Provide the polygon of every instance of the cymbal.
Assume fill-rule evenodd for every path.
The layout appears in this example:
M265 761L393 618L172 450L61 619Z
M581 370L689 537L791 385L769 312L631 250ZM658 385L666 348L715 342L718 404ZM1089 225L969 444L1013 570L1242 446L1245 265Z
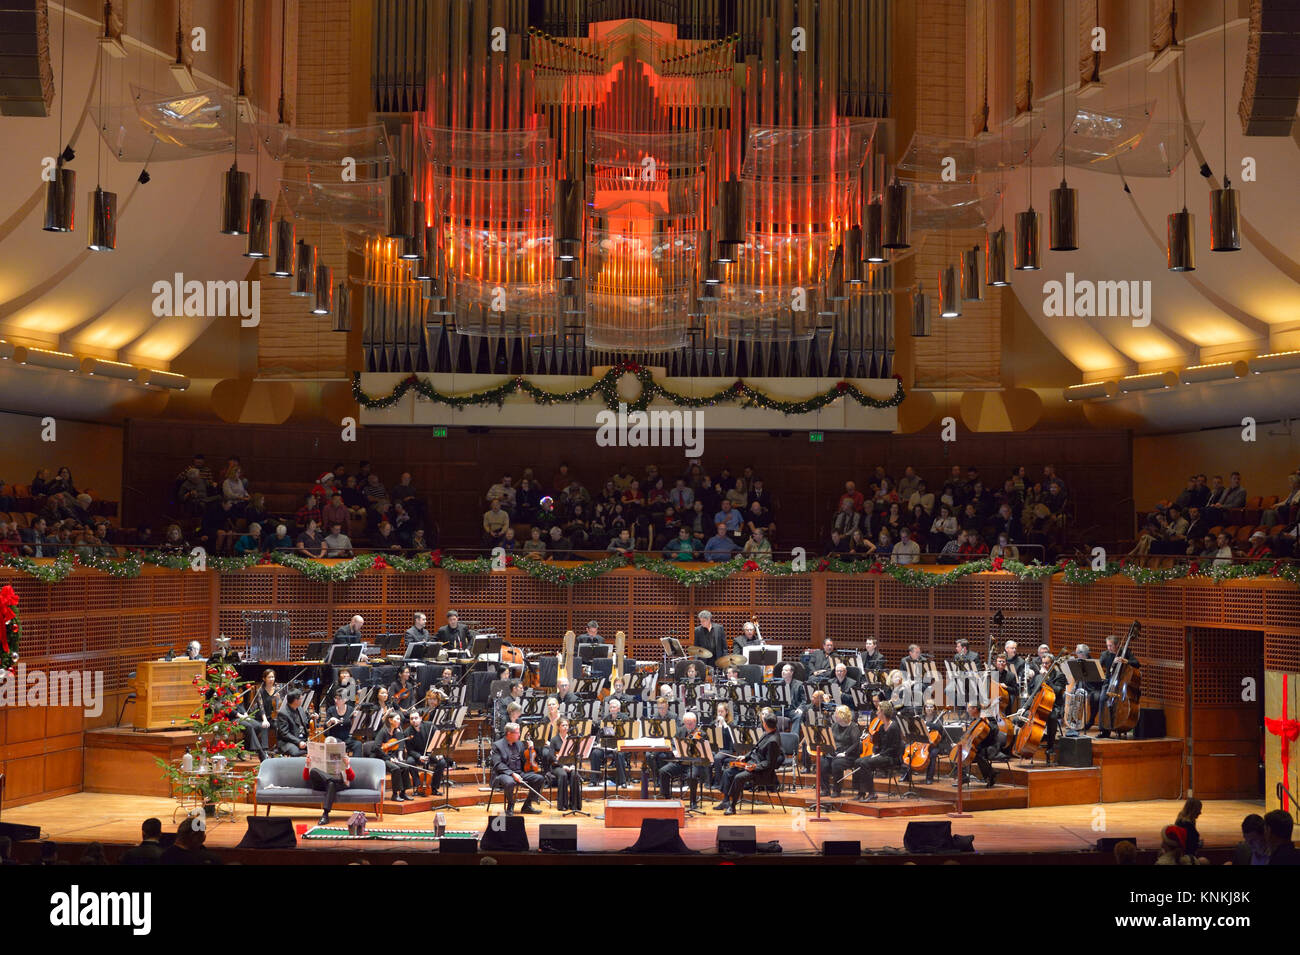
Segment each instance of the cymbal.
M720 667L728 667L745 665L747 661L745 656L737 654L717 658L716 665Z
M713 655L711 651L706 648L697 646L689 646L684 648L688 656L700 659L711 659Z

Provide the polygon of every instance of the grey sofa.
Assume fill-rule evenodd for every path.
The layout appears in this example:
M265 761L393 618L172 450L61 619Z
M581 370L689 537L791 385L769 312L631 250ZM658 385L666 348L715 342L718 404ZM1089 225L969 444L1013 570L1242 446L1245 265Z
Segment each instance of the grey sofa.
M255 816L259 806L266 806L269 817L271 805L292 806L323 806L324 792L311 789L302 778L306 758L282 756L264 760L260 765L252 799ZM350 763L355 775L352 786L340 792L334 808L339 810L369 807L382 820L386 767L382 760L371 758L355 758Z

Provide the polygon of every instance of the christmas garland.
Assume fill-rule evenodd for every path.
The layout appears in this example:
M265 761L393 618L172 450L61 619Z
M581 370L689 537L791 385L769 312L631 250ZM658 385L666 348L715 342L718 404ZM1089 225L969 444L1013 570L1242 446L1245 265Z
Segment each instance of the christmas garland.
M507 555L498 562L490 558L460 559L445 557L439 549L410 557L394 554L364 554L329 565L291 552L208 558L208 567L221 574L236 573L257 566L279 566L294 570L315 583L349 582L369 570L391 570L405 574L440 569L456 574L481 575L503 567L515 567L533 579L559 587L592 581L619 568L632 567L651 572L685 586L701 586L723 581L738 573L757 573L777 577L806 575L810 573L869 574L885 577L918 589L944 587L976 573L1007 572L1024 581L1040 581L1060 573L1067 584L1085 586L1120 575L1143 587L1191 577L1216 582L1271 577L1300 587L1300 564L1271 559L1242 564L1203 567L1197 561L1162 569L1150 568L1119 559L1097 570L1064 557L1055 564L1029 563L997 557L970 561L943 572L928 572L915 565L847 560L834 555L802 562L740 557L694 569L656 556L618 554L569 566ZM49 584L65 580L79 568L97 570L125 580L140 576L145 564L183 572L191 568L190 556L148 552L119 559L96 556L82 558L65 552L47 564L12 555L0 555L0 567L9 567ZM4 602L11 587L0 588L0 602L6 614L13 610L14 630L7 630L11 647L16 649L16 593L8 605Z
M412 389L420 398L457 409L473 406L503 405L506 398L515 393L527 394L539 405L579 403L599 395L609 410L617 410L622 399L618 393L618 382L625 373L634 376L640 384L640 394L633 400L625 403L629 411L645 411L656 397L677 407L700 408L738 401L745 408L760 408L790 414L801 414L818 411L843 396L863 406L879 409L898 407L906 395L900 378L892 396L886 399L873 398L848 381L840 381L826 391L803 400L791 401L776 399L754 389L740 379L708 396L688 396L670 390L655 381L649 369L632 360L614 366L589 386L569 392L551 392L538 387L519 375L490 389L466 394L449 394L438 391L430 382L413 374L405 378L385 397L370 396L361 388L361 372L353 374L353 398L366 409L382 409L392 407Z
M21 637L21 621L17 608L19 596L11 585L4 585L0 590L0 678L11 672L18 659L19 642Z

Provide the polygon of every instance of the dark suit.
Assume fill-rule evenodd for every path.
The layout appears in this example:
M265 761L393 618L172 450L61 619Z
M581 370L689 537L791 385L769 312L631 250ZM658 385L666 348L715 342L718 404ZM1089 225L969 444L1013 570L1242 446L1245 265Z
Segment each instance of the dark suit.
M870 654L863 652L861 658L864 670L869 671L879 671L887 669L886 657L878 650Z
M1067 683L1065 675L1058 668L1052 672L1048 684L1056 694L1054 706L1047 718L1044 742L1045 748L1049 751L1053 749L1064 707L1064 694ZM1030 704L1042 686L1047 672L1041 665L1026 687L1026 705Z
M540 773L524 772L523 761L527 745L522 738L511 744L504 737L493 742L490 752L490 762L494 776L493 781L495 786L503 791L508 812L513 812L515 797L515 789L518 784L514 778L516 773L534 790L540 790L545 784L545 779ZM531 809L534 796L530 791L525 800L525 806Z
M129 849L119 856L118 865L158 865L164 851L158 842L146 841Z
M581 809L582 801L582 779L576 765L561 765L558 761L558 754L564 743L557 733L540 751L541 764L545 774L553 780L555 785L557 808L562 812L574 809ZM567 739L575 739L571 736Z
M621 787L626 784L627 768L627 756L618 750L613 727L607 726L602 723L593 728L597 738L597 744L590 752L590 766L593 772L602 772L607 757L614 761L616 770L615 777L616 786ZM619 716L618 722L626 722L629 717Z
M839 795L845 773L854 769L860 751L862 732L855 721L843 726L833 719L829 724L835 751L828 753L822 755L822 795L832 794Z
M810 665L810 674L833 674L835 663L833 659L834 651L829 656L823 649L818 649L813 653Z
M703 626L697 626L694 631L694 644L711 652L712 656L709 660L714 661L727 655L727 642L722 625L714 623L707 631Z
M980 659L979 653L968 649L967 651L955 653L952 659L954 664L959 665L967 663L978 666Z
M404 729L393 730L390 725L385 725L379 732L375 740L375 758L383 759L389 772L391 791L394 795L405 792L411 787L413 773L399 763L409 762L407 746L409 731ZM394 739L399 741L396 750L385 753L382 748L383 744Z
M447 644L453 648L458 649L468 650L472 642L473 635L465 624L459 624L454 628L444 624L436 633L433 640Z
M857 684L853 679L846 676L843 681L832 679L828 688L832 698L835 699L836 690L838 689L839 695L838 702L851 708L855 709L854 703L851 692Z
M755 765L755 770L741 770L732 777L725 797L733 807L737 804L745 788L752 786L778 786L777 770L784 764L784 754L781 748L779 736L776 732L765 732L753 749L746 757L746 762Z
M332 639L332 643L337 644L350 644L364 642L362 634L352 631L350 623L339 628L335 633Z
M855 782L859 796L874 793L874 777L877 769L895 769L900 766L902 755L902 742L901 729L897 720L892 720L890 724L877 732L873 739L873 755L864 758L860 757L855 760Z
M278 715L276 721L277 751L292 756L305 756L308 730L301 706L294 708L288 707Z
M426 767L431 776L430 789L435 792L441 788L446 767L446 761L443 757L435 755L425 756L433 730L429 723L422 722L418 729L412 726L408 731L408 737L406 742L407 754L406 763ZM418 775L413 772L413 780L418 780Z

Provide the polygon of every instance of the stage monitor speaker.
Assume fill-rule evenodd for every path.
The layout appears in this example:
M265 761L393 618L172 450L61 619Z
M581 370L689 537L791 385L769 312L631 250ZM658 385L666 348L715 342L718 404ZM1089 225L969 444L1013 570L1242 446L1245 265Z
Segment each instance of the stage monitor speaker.
M642 822L637 841L625 851L648 853L692 853L681 839L678 820L674 818L645 818Z
M861 856L861 842L854 840L828 840L823 842L822 853L826 856Z
M39 826L35 826L3 822L0 822L0 836L7 836L14 842L39 840L41 831Z
M1092 749L1092 738L1085 736L1076 737L1059 737L1056 741L1058 765L1062 767L1072 767L1076 768L1089 767L1093 766Z
M1151 739L1164 737L1167 733L1165 714L1163 708L1149 707L1140 708L1138 722L1132 732L1135 739Z
M756 832L756 826L745 826L723 825L716 828L717 851L741 854L753 854L757 853Z
M524 820L522 816L497 814L489 818L488 825L480 839L480 851L493 851L527 852L530 847Z
M573 824L541 824L538 829L539 851L546 852L577 852L577 826Z
M270 818L249 816L247 820L247 831L236 848L274 849L293 848L298 845L292 819L288 817L280 817Z
M951 851L953 840L950 821L914 821L907 824L903 840L904 849L909 852L920 853Z
M1099 837L1096 842L1096 848L1098 852L1113 853L1116 845L1122 842L1131 842L1137 848L1139 840L1135 837Z

